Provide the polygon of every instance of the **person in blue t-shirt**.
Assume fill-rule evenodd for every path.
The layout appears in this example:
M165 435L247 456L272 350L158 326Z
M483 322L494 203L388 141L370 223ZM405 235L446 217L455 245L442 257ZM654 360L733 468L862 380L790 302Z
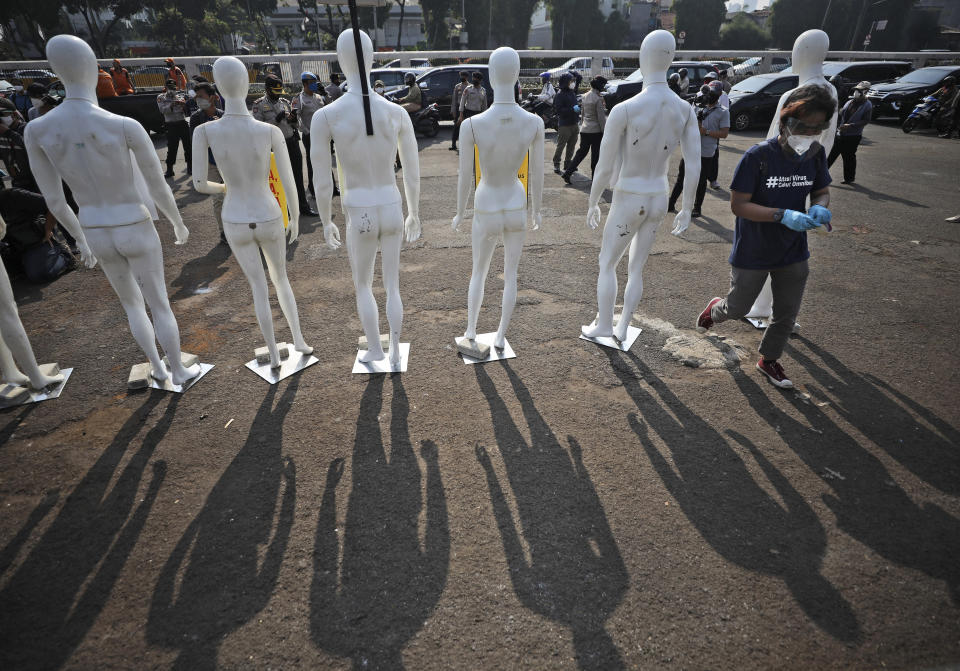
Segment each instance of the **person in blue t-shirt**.
M778 136L749 148L737 166L731 186L731 208L736 217L735 237L729 260L732 267L729 293L726 298L714 297L698 317L697 326L706 329L729 319L740 319L747 314L769 275L773 292L773 316L759 347L761 358L756 365L777 387L788 388L793 386L778 361L798 315L808 274L808 251L806 231L823 226L830 230L829 185L831 181L823 148L815 140L829 125L836 104L825 90L813 84L796 88L787 98L780 113L780 132ZM812 206L805 210L808 195Z

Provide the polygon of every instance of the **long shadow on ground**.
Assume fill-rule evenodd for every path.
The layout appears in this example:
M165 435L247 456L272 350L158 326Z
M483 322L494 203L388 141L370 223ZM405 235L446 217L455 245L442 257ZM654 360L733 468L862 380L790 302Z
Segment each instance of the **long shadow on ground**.
M532 441L526 441L483 365L474 366L479 385L488 402L497 443L517 507L518 523L530 552L530 562L526 558L511 511L486 449L478 445L475 451L486 474L494 512L503 543L514 591L524 607L571 628L578 665L584 669L620 669L625 665L604 624L622 600L630 584L626 568L606 518L605 512L582 460L581 449L576 440L568 435L569 455L536 408L528 390L507 363L501 361L528 425Z
M726 435L748 449L784 502L784 506L771 497L754 479L737 453L722 435L692 411L635 355L604 348L613 369L640 410L640 416L630 412L628 420L653 466L689 520L719 555L742 568L782 579L798 604L814 623L836 639L853 642L860 636L860 629L851 607L838 591L819 571L826 549L826 533L815 513L788 481L745 436L730 430ZM651 440L652 431L666 444L675 468L670 465Z
M449 567L450 539L446 498L440 474L437 447L431 440L421 441L421 454L426 463L426 502L423 498L421 470L410 440L408 424L409 403L399 375L393 375L390 429L390 450L388 459L380 424L384 376L372 376L362 396L351 465L352 479L342 537L342 564L337 523L337 486L344 470L344 459L335 459L329 466L316 532L310 618L312 638L320 649L352 659L353 669L403 669L402 650L431 614L445 587ZM417 524L425 504L426 537L422 548Z
M151 412L166 396L164 392L152 391L141 407L134 412L74 490L69 494L57 516L0 593L0 669L56 669L64 665L84 638L105 605L120 573L146 522L166 473L166 462L155 461L147 492L138 500L138 491L151 456L171 426L180 396L171 398L163 414L138 442L136 438ZM53 505L48 494L31 516L30 523L37 524ZM129 454L129 459L121 471L117 473L120 462Z
M292 405L301 378L294 377L273 408L277 385L271 386L255 417L247 440L211 491L202 509L190 524L165 563L154 592L147 624L147 640L151 643L181 650L172 668L184 671L202 671L216 668L219 647L228 634L244 625L266 606L274 590L293 524L296 490L296 476L293 461L282 457L282 432L284 420Z

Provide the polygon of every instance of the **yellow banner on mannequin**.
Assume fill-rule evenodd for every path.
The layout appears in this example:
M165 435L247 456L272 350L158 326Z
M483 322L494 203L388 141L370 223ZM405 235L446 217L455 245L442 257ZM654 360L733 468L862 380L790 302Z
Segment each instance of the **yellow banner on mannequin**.
M288 227L289 223L286 196L278 171L274 154L271 152L270 163L270 170L268 180L268 184L271 192L276 199L281 210L284 229Z
M529 151L525 156L522 164L518 172L518 178L522 183L525 191L528 195ZM474 145L474 157L475 179L475 187L479 184L481 173L479 158L479 151L477 145Z

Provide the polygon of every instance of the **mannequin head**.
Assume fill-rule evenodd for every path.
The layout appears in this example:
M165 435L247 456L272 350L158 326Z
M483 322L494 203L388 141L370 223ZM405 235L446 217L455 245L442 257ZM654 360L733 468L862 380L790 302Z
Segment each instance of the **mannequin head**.
M95 56L90 46L80 38L70 35L57 35L47 42L46 55L51 67L63 82L66 90L66 97L87 99L96 102L96 91L99 69Z
M348 92L361 94L361 83L354 40L353 29L347 29L342 32L338 38L336 48L339 65L347 80ZM373 59L373 46L370 37L364 32L360 30L360 39L363 56L364 73L369 73L372 67Z
M520 70L520 59L518 53L510 47L501 47L493 51L489 59L489 80L494 92L494 103L514 102L514 87L518 79Z
M224 99L227 114L247 114L245 100L249 86L249 76L245 65L236 58L229 56L217 58L213 67L213 73L217 88Z
M796 38L792 53L792 69L798 76L800 85L812 78L823 78L823 62L829 50L829 38L826 32L818 29L812 29L804 32Z
M674 36L665 30L655 30L646 36L641 45L639 60L644 86L657 83L666 84L666 72L673 60L676 48Z

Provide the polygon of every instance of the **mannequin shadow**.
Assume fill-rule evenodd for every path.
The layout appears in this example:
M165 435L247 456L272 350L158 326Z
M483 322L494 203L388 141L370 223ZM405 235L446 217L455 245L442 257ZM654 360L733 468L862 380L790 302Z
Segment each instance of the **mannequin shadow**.
M310 594L310 631L316 646L330 653L352 659L354 669L403 669L402 651L431 615L446 585L450 556L450 537L446 497L439 469L437 446L430 440L421 441L420 453L425 463L426 492L424 496L422 483L424 476L410 440L408 423L409 403L399 375L391 375L393 391L390 409L390 447L388 456L380 426L385 376L371 377L362 395L351 462L351 488L347 498L345 518L337 516L337 488L344 471L344 458L331 460L321 501L315 540L313 575ZM425 528L422 544L419 526L422 512Z
M745 570L780 579L812 623L834 638L848 643L858 640L861 631L852 607L820 571L827 544L825 528L802 496L749 439L734 431L726 431L726 438L690 409L635 354L606 351L613 370L641 412L628 414L627 420L664 485L705 541L722 557ZM747 449L784 503L772 497L756 482L732 443ZM653 434L667 447L672 466L653 440Z
M141 489L152 456L173 423L180 398L153 389L141 406L133 412L76 487L70 492L56 516L0 591L0 628L4 633L4 643L0 651L0 666L7 668L61 668L83 640L104 608L153 507L166 474L166 462L154 461L146 492ZM34 511L21 533L25 533L29 524L38 524L55 503L56 495L48 493ZM165 398L170 399L164 411L142 437L137 437L154 410Z
M732 244L734 240L734 231L726 228L716 220L705 216L691 219L691 223L704 230L713 234L724 241Z
M488 403L498 449L509 482L502 483L495 472L490 453L479 443L474 450L485 473L494 513L501 537L514 592L525 608L572 629L577 664L583 669L619 669L625 667L619 651L605 628L605 622L620 604L629 586L629 576L599 498L583 462L580 444L570 435L566 440L569 450L561 444L535 406L532 397L508 363L500 361L529 428L531 440L527 442L483 364L474 367L478 383ZM503 490L509 485L516 502L517 520L513 515ZM529 550L529 561L517 530L520 529Z
M46 492L41 502L36 506L18 532L0 551L0 575L2 575L13 562L19 552L29 539L34 530L55 506L59 499L60 489L53 489Z
M192 259L183 265L178 276L171 281L170 285L177 288L176 292L170 296L170 301L176 301L201 293L229 270L226 262L233 255L228 244L216 242L204 256Z
M922 572L935 579L944 581L954 605L960 605L960 564L955 560L960 554L960 520L933 503L916 503L878 459L855 438L844 432L819 408L793 395L776 394L792 406L790 414L778 407L750 376L738 372L733 378L746 399L759 416L778 432L780 437L811 471L819 475L830 492L821 497L835 516L838 528L892 563ZM875 420L880 420L882 409L891 407L888 401L871 411ZM850 392L864 387L854 384Z
M19 412L8 421L0 430L0 448L6 445L26 418L36 409L37 404L33 403L24 406L14 406L3 410L11 410L14 408L19 408Z
M292 460L282 455L282 433L284 421L293 404L300 378L294 377L273 407L278 385L271 385L252 423L247 439L209 494L202 509L191 522L163 566L152 597L146 629L146 639L151 644L180 650L172 668L184 671L217 668L218 647L228 635L251 620L266 606L274 591L294 520L296 489L296 469Z
M922 480L951 496L960 496L960 430L891 385L867 373L858 374L813 341L798 335L788 347L788 352L813 378L820 387L808 384L808 389L814 396L835 400L834 409L850 424Z

